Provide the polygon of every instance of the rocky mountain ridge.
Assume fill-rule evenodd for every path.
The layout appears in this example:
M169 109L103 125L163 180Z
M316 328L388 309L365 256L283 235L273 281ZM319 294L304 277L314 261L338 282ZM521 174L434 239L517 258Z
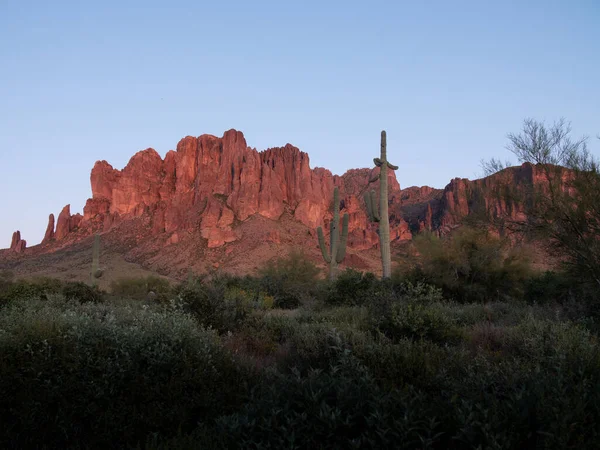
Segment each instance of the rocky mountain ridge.
M311 168L308 155L290 144L261 151L248 147L242 132L231 129L220 138L212 135L186 136L163 158L151 148L136 153L122 170L115 169L106 161L96 161L90 176L92 195L87 201L82 214L71 214L70 205L65 205L55 222L54 214L50 214L42 244L28 248L18 231L14 232L10 248L0 252L0 258L23 258L57 251L98 233L121 244L114 248L127 248L128 259L152 266L167 267L176 254L183 254L175 248L196 248L196 254L212 264L222 264L225 256L244 253L262 243L280 245L285 240L291 246L316 247L315 227L329 225L334 186L340 190L341 213L349 213L348 264L362 267L361 254L378 246L377 230L368 220L363 195L367 189L378 189L377 182L370 184L371 169L353 169L338 177L325 168ZM391 237L393 244L410 241L414 233L425 230L446 234L482 204L496 216L516 217L523 214L523 208L491 194L501 183L529 185L540 182L535 166L525 164L479 180L453 179L443 190L426 187L412 187L402 190L393 171L388 174ZM252 222L262 224L253 228Z

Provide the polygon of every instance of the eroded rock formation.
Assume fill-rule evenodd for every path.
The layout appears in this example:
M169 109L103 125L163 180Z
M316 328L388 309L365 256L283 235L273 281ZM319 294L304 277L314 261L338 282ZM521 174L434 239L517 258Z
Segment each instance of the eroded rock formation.
M166 242L177 243L181 232L199 229L209 248L219 247L243 237L236 224L256 214L277 221L286 210L297 220L312 229L318 226L328 226L331 214L329 202L335 185L340 188L342 209L350 214L349 245L357 249L374 247L378 240L375 231L370 229L362 200L362 192L368 187L369 169L352 170L341 176L334 176L324 168L310 168L308 155L290 144L260 152L247 146L243 133L230 129L220 138L210 135L182 138L175 151L169 151L163 160L154 149L146 149L135 154L123 170L117 170L104 160L96 162L90 176L92 196L86 203L83 216L70 214L70 205L65 206L58 217L55 231L51 232L50 220L44 242L51 240L61 241L76 230L87 233L107 231L116 224L132 218L147 216L151 218L152 227L150 232L155 235L165 233L169 236ZM391 218L392 239L411 239L409 227L399 215ZM400 187L393 172L389 173L390 197L392 204L400 205Z
M19 230L18 230L13 233L13 234L10 247L10 250L16 253L21 253L26 249L26 245L27 245L25 240L21 239L21 234Z

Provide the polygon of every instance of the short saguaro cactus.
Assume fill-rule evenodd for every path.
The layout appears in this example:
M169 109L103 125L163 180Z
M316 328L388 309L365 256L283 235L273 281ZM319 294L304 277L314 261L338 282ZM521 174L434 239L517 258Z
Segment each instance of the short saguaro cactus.
M100 240L99 234L96 234L94 237L93 249L91 274L91 286L97 286L97 280L103 275L103 271L99 267Z
M337 186L334 190L334 205L333 218L330 224L330 248L327 249L322 228L318 226L317 230L319 245L325 262L329 264L329 277L332 281L337 275L338 264L342 262L345 256L348 231L348 225L349 217L347 213L343 215L341 237L339 230L339 194Z

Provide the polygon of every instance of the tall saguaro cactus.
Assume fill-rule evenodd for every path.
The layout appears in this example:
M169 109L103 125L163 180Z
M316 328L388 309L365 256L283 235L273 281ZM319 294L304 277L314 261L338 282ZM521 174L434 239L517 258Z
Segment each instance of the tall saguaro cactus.
M337 186L334 190L334 214L330 226L330 247L329 252L326 246L323 231L321 227L317 228L318 239L320 248L324 259L329 265L329 277L332 281L337 275L338 264L342 262L345 256L348 231L348 225L349 217L347 213L343 215L341 237L339 230L339 194Z
M92 252L91 283L93 287L97 285L97 280L102 276L103 272L99 267L100 240L99 234L95 234Z
M375 166L379 167L380 171L378 176L369 180L370 183L379 179L380 183L379 209L378 211L375 190L365 193L365 200L370 220L379 223L378 236L379 234L383 272L382 278L391 278L391 264L390 241L389 219L388 210L388 181L387 172L388 168L392 170L397 170L399 166L395 166L388 162L387 157L387 150L386 133L385 130L381 132L381 151L380 158L374 158Z

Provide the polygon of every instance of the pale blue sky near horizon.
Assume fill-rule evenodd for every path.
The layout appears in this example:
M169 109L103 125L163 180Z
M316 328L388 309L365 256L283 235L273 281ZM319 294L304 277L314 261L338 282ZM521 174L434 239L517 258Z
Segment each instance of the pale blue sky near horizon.
M590 135L590 150L599 155L600 141L593 137L600 132L600 0L470 1L240 1L56 1L0 0L0 248L9 247L12 232L18 229L31 246L41 241L49 213L57 215L65 204L71 204L71 213L80 212L91 192L88 176L95 161L104 159L120 170L135 152L152 146L163 156L185 135L221 134L232 127L243 132L249 145L259 150L291 143L309 154L312 167L326 167L337 175L356 167L370 167L378 153L380 130L387 130L389 160L400 167L396 173L401 186L426 185L442 189L453 177L478 178L480 160L495 157L514 159L505 149L507 132L518 132L526 116L550 122L563 117L572 122L574 135Z

